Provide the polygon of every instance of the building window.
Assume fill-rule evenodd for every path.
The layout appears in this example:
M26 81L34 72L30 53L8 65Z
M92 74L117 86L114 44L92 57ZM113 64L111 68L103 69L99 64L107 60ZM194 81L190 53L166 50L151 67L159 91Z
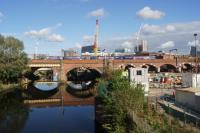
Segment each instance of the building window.
M137 75L142 75L142 71L141 70L137 70Z

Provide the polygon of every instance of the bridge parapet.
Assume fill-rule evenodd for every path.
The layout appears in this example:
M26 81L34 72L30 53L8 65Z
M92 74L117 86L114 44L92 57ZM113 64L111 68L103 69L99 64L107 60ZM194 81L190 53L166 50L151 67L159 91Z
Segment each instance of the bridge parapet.
M60 64L60 60L32 60L28 62L30 63L28 64Z
M103 60L63 60L62 63L67 64L101 64L105 61Z

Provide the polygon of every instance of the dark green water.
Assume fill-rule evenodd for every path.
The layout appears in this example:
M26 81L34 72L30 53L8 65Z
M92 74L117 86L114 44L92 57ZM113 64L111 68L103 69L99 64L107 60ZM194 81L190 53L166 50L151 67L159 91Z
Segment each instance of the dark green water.
M46 105L41 107L29 107L24 105L23 102L23 95L21 91L15 91L4 95L0 94L0 133L94 133L95 131L95 121L94 106L90 105L82 106L50 106Z

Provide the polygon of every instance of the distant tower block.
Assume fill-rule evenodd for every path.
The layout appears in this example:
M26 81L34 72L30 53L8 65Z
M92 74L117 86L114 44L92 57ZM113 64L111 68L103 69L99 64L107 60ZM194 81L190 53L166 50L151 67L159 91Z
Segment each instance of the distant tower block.
M141 44L139 46L139 52L147 52L148 50L148 45L146 40L141 40Z
M96 19L96 29L94 41L94 44L93 47L94 45L93 49L96 56L97 56L98 52L99 38L99 21L100 20Z

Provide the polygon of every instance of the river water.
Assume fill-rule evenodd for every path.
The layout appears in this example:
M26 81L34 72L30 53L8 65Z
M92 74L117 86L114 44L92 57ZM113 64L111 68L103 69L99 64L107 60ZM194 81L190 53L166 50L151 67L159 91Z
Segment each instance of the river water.
M0 133L95 133L95 113L94 105L77 105L69 104L71 105L55 104L57 105L48 104L37 106L37 104L31 105L24 105L23 103L24 97L24 93L18 90L5 94L0 94ZM52 86L49 83L48 86ZM44 89L44 84L43 87Z

